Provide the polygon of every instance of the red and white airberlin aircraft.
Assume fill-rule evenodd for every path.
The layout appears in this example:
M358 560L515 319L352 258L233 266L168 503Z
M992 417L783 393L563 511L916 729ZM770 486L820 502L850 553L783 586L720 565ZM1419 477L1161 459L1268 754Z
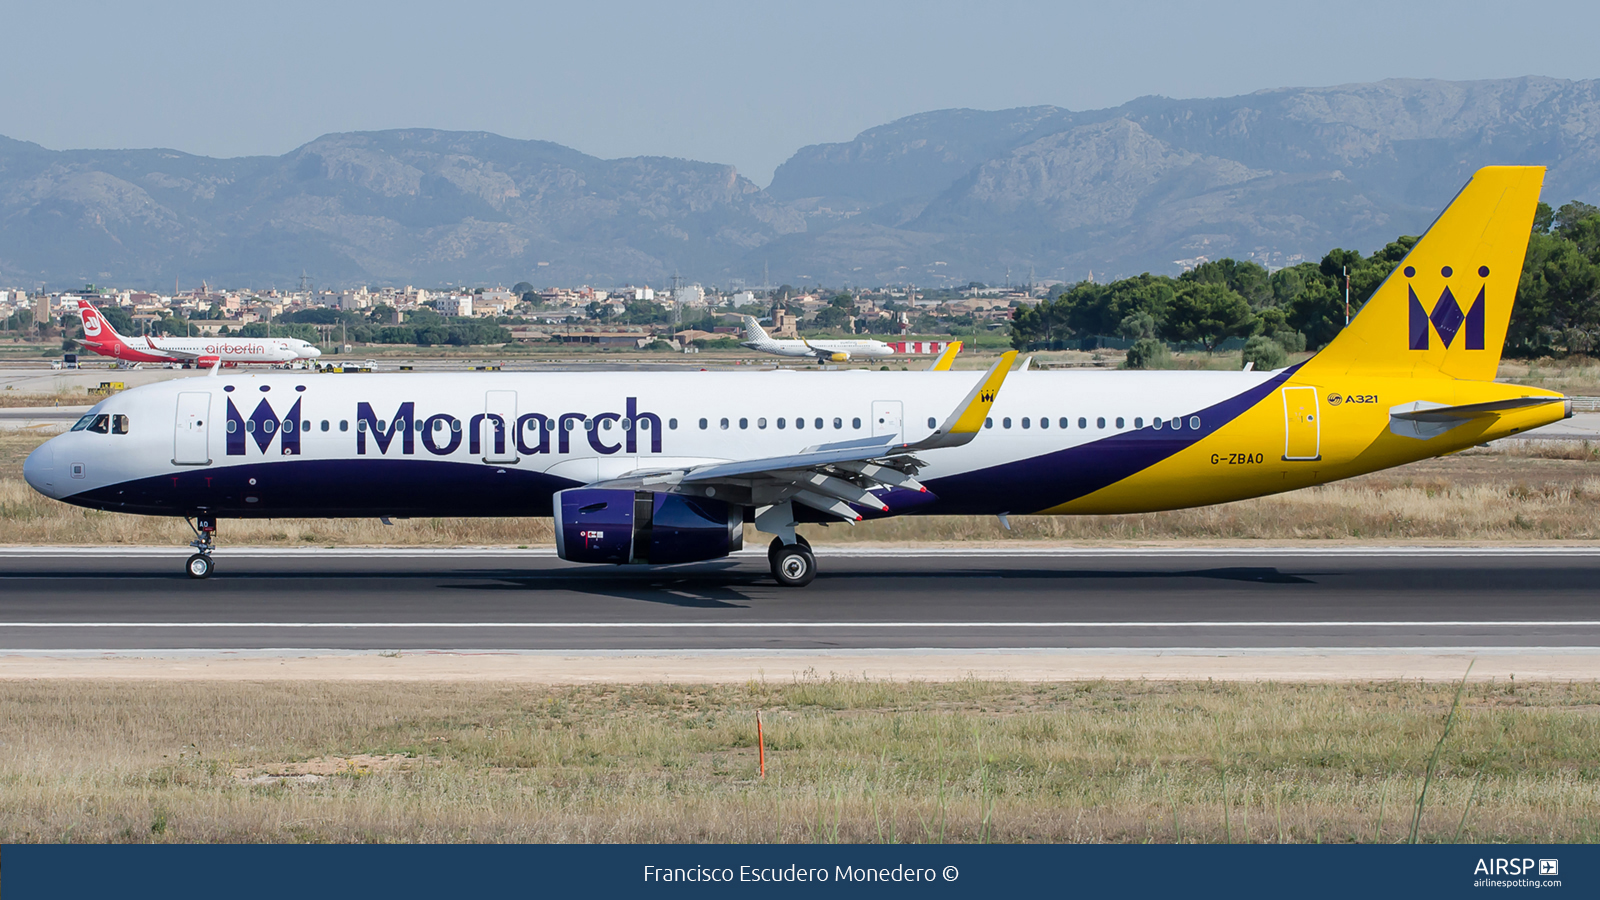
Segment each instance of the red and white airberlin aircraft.
M321 352L306 341L289 338L231 338L223 337L183 338L127 337L120 335L89 301L80 299L79 304L84 334L82 345L100 355L131 362L176 363L192 364L204 368L220 362L225 365L248 363L278 364L318 358Z

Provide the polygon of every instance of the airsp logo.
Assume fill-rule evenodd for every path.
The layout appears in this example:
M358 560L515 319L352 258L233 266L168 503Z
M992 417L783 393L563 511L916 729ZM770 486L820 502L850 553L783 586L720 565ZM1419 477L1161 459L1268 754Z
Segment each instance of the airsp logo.
M1464 335L1464 350L1483 350L1485 342L1485 287L1480 285L1470 308L1464 312L1450 286L1445 286L1430 312L1424 309L1413 285L1408 285L1409 301L1409 349L1414 350L1430 350L1432 332L1436 333L1446 349L1450 349L1458 332ZM1439 272L1447 281L1455 274L1451 266L1443 266ZM1416 269L1409 265L1402 271L1408 280L1416 276ZM1487 278L1490 270L1487 266L1481 266L1476 270L1480 278Z
M91 312L82 317L82 326L86 336L95 337L99 335L102 329L98 315Z
M1327 401L1330 406L1339 406L1343 401L1343 396L1338 393L1331 393L1327 395Z

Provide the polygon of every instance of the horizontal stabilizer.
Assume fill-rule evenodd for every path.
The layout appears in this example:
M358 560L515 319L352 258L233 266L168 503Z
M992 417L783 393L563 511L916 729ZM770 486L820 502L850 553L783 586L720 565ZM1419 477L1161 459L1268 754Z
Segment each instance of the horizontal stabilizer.
M1562 397L1522 397L1481 403L1453 406L1439 406L1420 401L1391 409L1391 418L1421 422L1440 423L1454 423L1474 418L1494 415L1501 412L1560 402L1568 403L1570 417L1570 401Z
M1453 406L1421 401L1401 405L1390 409L1390 432L1401 436L1423 440L1432 439L1474 419L1493 417L1505 412L1557 403L1565 403L1565 417L1571 417L1571 400L1563 397L1533 397L1532 396Z

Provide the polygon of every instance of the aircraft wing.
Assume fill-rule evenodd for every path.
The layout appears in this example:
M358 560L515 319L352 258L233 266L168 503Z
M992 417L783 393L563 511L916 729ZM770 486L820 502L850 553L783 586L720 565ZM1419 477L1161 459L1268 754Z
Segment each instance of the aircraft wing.
M963 346L963 342L955 341L949 343L929 367L927 371L949 371Z
M979 431L1017 353L1011 350L1001 357L930 437L906 444L889 435L815 445L796 453L781 456L711 463L679 469L639 470L589 487L657 491L705 496L745 505L768 506L789 500L851 521L863 518L853 506L886 512L890 508L872 492L896 487L926 493L926 489L915 477L918 470L928 464L922 457L929 452L970 443Z

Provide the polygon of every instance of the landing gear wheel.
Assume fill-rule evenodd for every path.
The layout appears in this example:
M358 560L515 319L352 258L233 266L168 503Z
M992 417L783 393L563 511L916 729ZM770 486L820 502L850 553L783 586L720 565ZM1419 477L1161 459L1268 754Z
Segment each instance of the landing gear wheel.
M769 561L769 566L775 566L777 554L786 546L783 542L781 538L775 537L769 545L768 551ZM805 538L797 534L796 539L797 545L803 547L808 551L811 551L811 546Z
M816 572L816 563L815 558L809 547L799 544L782 546L771 554L771 569L773 576L779 585L785 587L804 587L814 579Z
M185 568L190 577L196 579L206 579L211 575L213 568L213 561L207 554L195 553L188 558Z

